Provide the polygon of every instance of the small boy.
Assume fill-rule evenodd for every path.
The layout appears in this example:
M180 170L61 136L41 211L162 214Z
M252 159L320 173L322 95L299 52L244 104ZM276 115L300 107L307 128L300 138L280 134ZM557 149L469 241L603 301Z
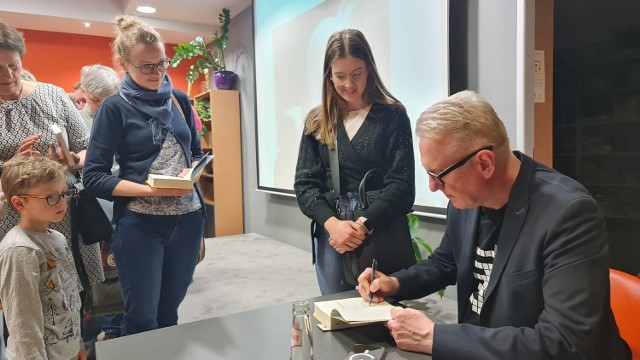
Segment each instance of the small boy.
M9 332L6 355L8 360L17 359L86 359L80 334L80 284L71 252L63 235L48 228L49 222L61 222L67 209L67 203L75 193L68 190L63 166L42 156L16 156L3 164L1 183L7 200L20 216L19 224L9 231L0 243L0 296Z

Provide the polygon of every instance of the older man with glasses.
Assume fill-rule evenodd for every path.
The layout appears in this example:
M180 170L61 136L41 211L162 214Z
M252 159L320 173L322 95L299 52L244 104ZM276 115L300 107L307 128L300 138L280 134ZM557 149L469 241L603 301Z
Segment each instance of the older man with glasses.
M582 185L517 151L511 151L505 127L489 103L471 91L463 91L437 103L421 114L416 128L422 163L430 178L430 190L443 192L450 199L445 235L433 255L418 264L389 276L376 272L374 281L370 283L371 269L365 270L359 277L359 293L367 300L371 292L376 303L390 295L400 299L419 298L449 285L458 285L458 325L435 324L423 313L414 309L392 310L392 319L385 324L401 349L432 354L435 359L631 359L629 348L619 334L609 301L608 251L603 215L593 198Z

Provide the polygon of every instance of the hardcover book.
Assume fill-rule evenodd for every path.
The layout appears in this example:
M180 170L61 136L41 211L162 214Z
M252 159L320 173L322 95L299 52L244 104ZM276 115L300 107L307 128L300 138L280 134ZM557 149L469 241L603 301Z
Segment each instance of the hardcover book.
M57 124L49 124L50 128L54 134L56 141L58 147L62 150L63 154L67 161L69 167L74 167L75 163L74 159L70 152L69 148L60 128Z
M146 183L152 187L157 188L191 189L195 180L202 172L207 164L213 160L214 156L207 153L200 160L196 161L185 175L184 177L171 176L167 175L149 174Z

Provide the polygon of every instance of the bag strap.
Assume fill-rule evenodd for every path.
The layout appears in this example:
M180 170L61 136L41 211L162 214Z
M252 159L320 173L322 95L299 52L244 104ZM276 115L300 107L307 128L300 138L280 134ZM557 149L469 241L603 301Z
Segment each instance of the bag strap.
M170 97L173 104L173 105L177 107L177 109L185 121L186 123L186 118L185 116L182 108L174 94L172 93Z
M384 175L381 170L375 168L368 170L365 174L359 185L359 189L358 191L362 208L366 210L369 206L369 203L367 195L366 185L367 183L367 179L373 176L377 175L381 179L383 179Z
M334 194L337 198L341 194L340 189L339 164L338 149L337 137L334 144L334 149L329 151L330 155L330 166L331 176L334 190Z

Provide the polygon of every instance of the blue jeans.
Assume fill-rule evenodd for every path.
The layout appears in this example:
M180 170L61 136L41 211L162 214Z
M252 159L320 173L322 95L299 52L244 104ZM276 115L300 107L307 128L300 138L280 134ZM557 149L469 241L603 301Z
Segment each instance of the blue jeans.
M101 319L101 330L106 334L110 333L113 334L121 335L122 331L121 326L123 314L113 314L111 315L102 315L100 321Z
M178 318L178 308L185 296L193 275L199 255L203 230L203 213L199 210L181 215L148 215L127 211L117 223L112 247L116 261L124 299L125 309L122 324L122 335L134 334L154 329L176 325Z
M315 268L319 286L322 295L326 295L354 289L354 286L346 282L343 269L342 259L342 255L329 245L329 233L324 229L323 224L318 224L318 229L314 237L314 249L316 256ZM350 211L359 209L360 205L359 195L354 194L349 198L341 198L340 205L341 211Z

